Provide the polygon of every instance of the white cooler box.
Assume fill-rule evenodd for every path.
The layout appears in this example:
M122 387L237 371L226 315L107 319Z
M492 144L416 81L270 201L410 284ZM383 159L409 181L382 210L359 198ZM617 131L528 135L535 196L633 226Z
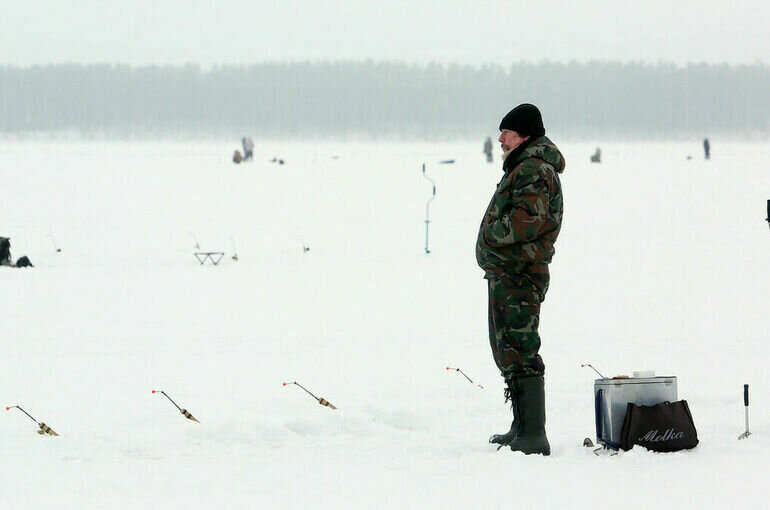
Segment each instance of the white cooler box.
M620 448L621 433L628 402L647 406L661 403L666 401L673 402L677 401L677 380L675 376L661 377L654 376L654 372L635 373L633 378L628 377L605 379L596 379L594 384L596 429L597 441L610 448L616 450Z

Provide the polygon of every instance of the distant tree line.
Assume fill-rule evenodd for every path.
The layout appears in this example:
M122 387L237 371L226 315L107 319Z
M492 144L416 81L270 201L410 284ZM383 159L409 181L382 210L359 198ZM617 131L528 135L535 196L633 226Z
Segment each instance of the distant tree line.
M595 62L583 63L518 63L507 66L412 65L396 62L265 63L246 66L220 66L204 70L197 66L59 65L28 67L0 66L0 133L18 133L72 131L88 134L124 135L211 134L299 137L365 136L438 138L495 134L498 121L507 110L521 102L532 102L541 106L549 131L573 137L619 136L657 138L727 134L735 136L770 134L770 67L763 65L687 65Z

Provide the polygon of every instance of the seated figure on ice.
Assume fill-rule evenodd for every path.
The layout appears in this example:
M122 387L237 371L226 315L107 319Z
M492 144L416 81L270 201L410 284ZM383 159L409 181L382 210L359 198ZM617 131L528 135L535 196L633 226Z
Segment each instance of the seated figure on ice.
M0 237L0 265L12 266L13 264L11 260L10 245L10 238Z
M20 257L15 264L13 263L10 251L10 238L0 237L0 266L19 267L34 267L27 256Z

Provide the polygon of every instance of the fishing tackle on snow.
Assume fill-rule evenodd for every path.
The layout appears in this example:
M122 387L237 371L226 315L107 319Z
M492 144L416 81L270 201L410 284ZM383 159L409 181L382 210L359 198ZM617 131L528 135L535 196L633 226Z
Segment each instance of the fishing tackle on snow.
M24 409L17 405L13 406L6 407L7 412L8 411L13 408L17 408L35 422L39 427L41 429L36 432L41 435L46 434L52 436L59 436L53 429L48 426L43 422L39 422L28 413Z
M183 415L188 419L196 422L201 423L185 409L181 408L162 390L152 390L152 394L159 393L164 395L180 412Z
M472 380L470 378L463 370L459 368L451 367L447 366L446 369L447 371L452 370L458 372L464 376L470 383L475 384L482 389L483 389L483 385L476 383Z
M284 387L288 385L295 385L299 387L318 401L319 404L328 407L332 409L337 409L333 404L321 397L318 397L297 382L295 381L288 383L284 382L283 385Z

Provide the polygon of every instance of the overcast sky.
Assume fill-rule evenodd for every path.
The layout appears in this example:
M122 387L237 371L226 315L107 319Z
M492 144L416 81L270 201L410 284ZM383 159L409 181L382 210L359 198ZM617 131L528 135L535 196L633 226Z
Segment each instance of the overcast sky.
M79 63L180 64L191 62L203 65L279 61L356 59L397 60L418 63L433 61L469 64L551 60L641 60L651 62L770 63L770 37L767 26L770 15L770 2L763 0L582 0L566 1L544 0L250 0L0 0L0 64L24 65L73 62Z

